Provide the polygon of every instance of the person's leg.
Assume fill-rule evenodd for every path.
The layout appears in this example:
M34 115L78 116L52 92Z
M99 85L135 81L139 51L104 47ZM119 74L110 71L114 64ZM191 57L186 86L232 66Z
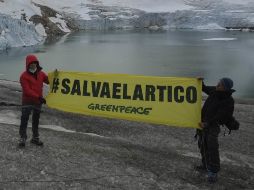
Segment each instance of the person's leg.
M39 131L38 126L39 128L39 122L41 110L41 106L34 106L33 110L32 121L32 126L33 138L39 138Z
M220 162L219 149L218 136L220 131L219 127L215 128L211 128L213 129L209 130L209 133L207 137L207 141L208 155L209 159L208 160L208 178L209 182L215 182L217 179L217 173L219 172L220 168Z
M21 138L23 138L27 139L27 133L26 133L29 117L29 116L31 112L31 108L27 106L28 107L23 107L22 110L21 121L19 133Z
M208 152L209 156L208 165L208 169L215 173L219 172L220 168L220 164L219 149L218 137L219 131L217 130L211 130L209 133L207 140Z
M198 146L200 151L202 162L202 164L201 165L196 167L196 169L205 171L206 169L207 171L207 161L208 157L207 148L207 141L206 136L207 136L205 132L204 131L200 131L198 141Z
M22 107L21 114L21 122L19 131L20 139L19 145L21 146L25 146L25 142L27 138L27 128L30 112L31 114L31 107L27 106L23 106L25 107Z
M43 141L42 143L39 139L39 122L41 110L41 106L40 105L38 106L34 106L33 111L32 122L32 126L33 138L31 139L31 143L41 146L43 145Z

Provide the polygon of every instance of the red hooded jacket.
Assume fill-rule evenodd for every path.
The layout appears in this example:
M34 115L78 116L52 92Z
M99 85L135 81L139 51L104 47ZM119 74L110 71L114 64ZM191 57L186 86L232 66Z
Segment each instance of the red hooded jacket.
M39 98L43 96L43 83L49 84L48 78L46 74L42 71L42 69L39 64L39 62L36 56L34 55L28 55L26 58L26 71L23 72L20 77L20 81L22 88L22 105L32 104L33 105L38 105L41 103L40 102ZM37 64L37 70L34 74L30 72L29 71L29 65L34 62L38 63Z

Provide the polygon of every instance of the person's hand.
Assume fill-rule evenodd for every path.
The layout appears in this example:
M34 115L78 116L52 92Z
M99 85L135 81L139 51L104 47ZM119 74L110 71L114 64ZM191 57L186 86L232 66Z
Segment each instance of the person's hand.
M54 71L55 72L53 72L55 77L57 77L59 72L56 68Z
M200 122L199 125L200 128L203 129L206 127L206 123L204 122Z
M46 99L42 97L39 97L39 100L41 104L46 104Z
M202 80L203 82L204 79L205 78L200 76L196 78L199 80Z

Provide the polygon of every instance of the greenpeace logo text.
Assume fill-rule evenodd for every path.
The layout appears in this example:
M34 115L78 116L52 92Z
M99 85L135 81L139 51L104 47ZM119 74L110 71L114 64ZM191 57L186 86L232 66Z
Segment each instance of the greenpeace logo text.
M152 108L135 107L129 106L111 105L103 104L103 105L91 103L91 104L88 105L88 109L96 111L96 110L101 111L114 112L119 113L134 114L145 115L149 115L152 110Z

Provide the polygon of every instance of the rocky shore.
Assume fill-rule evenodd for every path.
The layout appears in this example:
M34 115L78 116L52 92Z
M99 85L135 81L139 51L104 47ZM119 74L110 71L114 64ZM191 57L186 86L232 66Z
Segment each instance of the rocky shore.
M46 106L43 107L43 112L41 116L40 129L41 140L45 143L45 147L36 147L28 142L24 150L17 147L20 113L20 106L21 91L19 83L10 81L0 80L0 165L0 189L103 189L128 189L132 190L151 189L229 189L233 190L246 189L254 189L254 100L236 100L235 117L241 122L240 131L235 131L230 135L223 136L224 131L222 127L220 136L221 170L218 183L211 185L207 183L205 174L199 174L193 170L193 165L199 163L200 158L197 147L193 137L195 133L194 129L170 127L115 119L110 119L73 114L50 109ZM31 127L27 133L31 138Z

